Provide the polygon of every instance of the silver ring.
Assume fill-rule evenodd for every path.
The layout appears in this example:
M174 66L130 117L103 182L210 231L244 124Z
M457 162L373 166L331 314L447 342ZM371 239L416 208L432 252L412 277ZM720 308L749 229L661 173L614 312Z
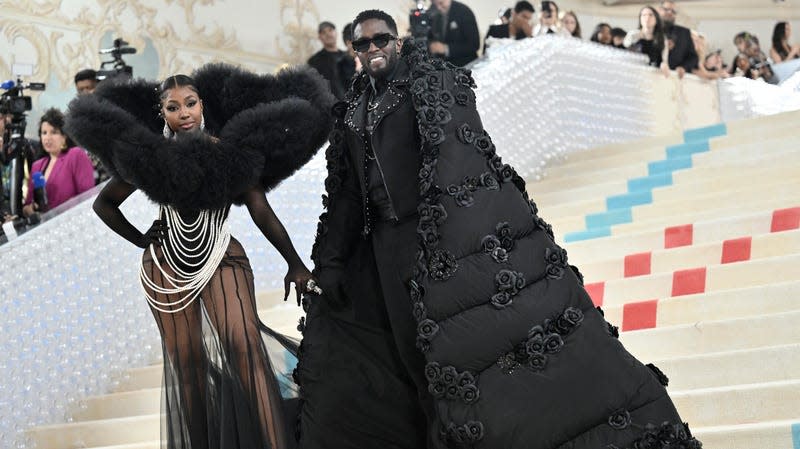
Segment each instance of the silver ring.
M309 279L305 287L307 292L314 293L318 295L322 295L323 291L322 290L316 283L313 279Z

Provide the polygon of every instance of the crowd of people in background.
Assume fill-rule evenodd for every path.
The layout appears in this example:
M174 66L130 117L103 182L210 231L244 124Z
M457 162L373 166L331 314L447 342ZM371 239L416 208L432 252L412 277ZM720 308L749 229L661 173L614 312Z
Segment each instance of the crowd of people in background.
M680 79L687 73L710 80L737 76L774 83L780 81L771 66L800 58L800 45L792 43L791 25L783 20L775 25L768 53L763 50L758 37L746 31L736 34L732 40L738 52L729 65L724 62L721 49L709 49L704 33L676 24L678 9L675 1L664 0L653 6L643 6L635 20L637 25L629 30L606 23L597 23L587 36L575 11L560 11L556 2L544 0L537 4L523 0L503 9L484 35L483 44L475 15L465 3L453 0L432 0L429 9L430 19L427 41L430 52L458 66L468 66L500 39L526 39L546 35L588 40L597 44L644 54L649 64L669 76L674 71ZM30 169L25 175L28 181L22 214L27 217L44 210L32 197L34 173L38 171L37 179L43 179L49 199L47 207L52 208L109 178L99 161L71 143L71 139L63 131L63 113L52 108L43 115L39 124L40 142L32 141L26 156ZM309 59L308 63L330 81L332 91L337 98L343 98L355 73L361 70L352 42L353 30L350 24L343 26L341 37L346 51L339 48L339 34L334 23L326 21L319 24L317 31L322 48ZM9 167L4 165L0 187L0 216L4 222L17 218L9 209ZM99 82L95 70L87 69L77 73L74 78L76 93L80 95L92 93ZM0 145L8 134L4 132L11 115L0 111Z
M776 84L779 80L770 66L800 57L800 46L791 42L791 26L787 21L775 24L769 56L762 51L758 38L750 32L740 32L733 39L738 52L730 65L724 62L721 49L709 49L704 33L676 24L678 9L675 1L664 0L655 5L643 6L635 20L636 26L628 30L605 22L596 24L590 35L585 35L577 14L573 11L561 11L555 1L541 1L538 5L524 0L500 11L497 18L484 35L482 50L479 30L475 15L465 3L453 0L432 0L429 11L431 15L430 31L427 36L429 51L458 66L466 66L479 58L480 53L486 54L498 39L526 39L549 34L568 38L585 39L595 43L645 55L649 64L659 69L667 76L674 72L681 79L687 72L707 80L741 76ZM333 93L342 99L350 77L361 68L355 66L358 60L350 45L352 32L348 24L344 29L343 38L347 51L340 50L337 45L335 24L323 21L318 30L323 48L310 59L309 63L331 81Z

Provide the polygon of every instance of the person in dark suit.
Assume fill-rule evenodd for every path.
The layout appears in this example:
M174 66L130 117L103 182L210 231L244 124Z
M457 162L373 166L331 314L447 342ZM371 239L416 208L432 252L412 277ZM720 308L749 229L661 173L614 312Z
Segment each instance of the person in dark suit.
M491 25L486 36L486 40L491 37L496 38L509 38L512 36L518 40L532 36L533 29L532 22L534 11L534 7L530 2L522 0L516 3L510 18L509 23L505 24ZM487 48L486 41L484 42L484 54Z
M356 16L352 45L364 66L345 98L331 110L336 119L326 154L328 172L324 205L311 257L315 264L313 275L322 290L303 298L306 316L299 326L303 334L295 376L301 397L298 448L493 449L702 448L681 419L664 387L668 379L656 366L639 363L617 340L619 333L603 317L583 287L580 272L572 265L525 189L525 181L501 157L481 123L470 71L427 56L424 44L398 38L396 21L383 11L369 10Z
M480 37L476 19L474 14L469 7L457 1L449 0L432 0L432 25L429 37L429 50L432 54L440 56L457 66L464 66L476 59L480 44Z
M312 56L308 61L308 65L317 70L330 83L331 91L337 99L342 99L347 89L347 83L350 79L344 77L347 75L342 73L342 67L348 65L348 62L342 62L343 59L349 58L348 54L338 48L337 43L338 37L334 23L324 21L318 27L318 36L323 48ZM355 63L351 59L348 61L354 65Z
M669 49L669 68L676 71L680 79L688 72L693 73L698 72L699 62L699 58L695 49L690 29L675 24L676 14L676 9L675 2L666 0L661 2L659 9L659 13L664 23Z
M353 77L361 68L359 63L352 48L352 23L348 23L343 29L342 33L342 37L345 47L345 53L337 64L337 69L339 72L339 76L343 83L343 90L346 92L349 87Z

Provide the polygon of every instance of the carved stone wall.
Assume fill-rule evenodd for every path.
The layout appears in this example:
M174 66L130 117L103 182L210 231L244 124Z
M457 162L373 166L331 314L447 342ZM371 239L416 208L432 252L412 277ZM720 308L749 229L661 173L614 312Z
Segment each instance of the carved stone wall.
M29 117L28 136L34 136L41 111L51 106L64 109L74 94L73 76L77 71L88 67L97 69L105 58L98 54L99 48L108 47L114 38L121 37L139 50L138 55L124 55L125 61L134 68L134 75L150 78L162 78L173 73L187 73L206 62L221 61L237 64L259 72L270 72L283 65L301 63L321 47L317 39L317 24L323 20L329 20L341 27L360 10L376 6L371 1L275 0L256 2L240 0L81 0L66 2L59 0L0 0L0 79L13 79L12 66L18 63L33 65L33 74L25 80L47 82L47 89L44 93L30 92L34 99L34 109ZM412 1L394 0L380 6L399 19L406 16Z

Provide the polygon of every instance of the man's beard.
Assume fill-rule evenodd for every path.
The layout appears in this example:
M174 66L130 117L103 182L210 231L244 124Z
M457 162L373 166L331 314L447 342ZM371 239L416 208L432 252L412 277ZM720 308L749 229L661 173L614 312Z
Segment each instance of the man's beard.
M381 80L387 78L394 70L397 64L399 58L396 52L392 52L388 55L386 55L386 65L382 68L375 71L372 70L369 65L369 60L365 64L362 62L368 75L375 79L379 79Z

